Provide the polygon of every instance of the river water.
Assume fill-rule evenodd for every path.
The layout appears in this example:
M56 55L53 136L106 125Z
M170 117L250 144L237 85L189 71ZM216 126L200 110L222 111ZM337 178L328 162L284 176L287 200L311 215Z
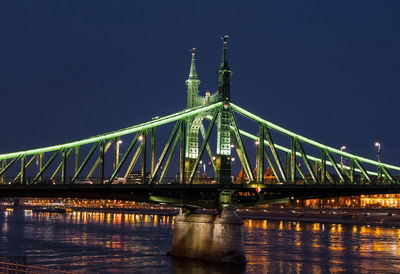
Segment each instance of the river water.
M310 224L303 223L247 220L244 226L244 241L247 264L245 268L172 258L166 254L171 247L173 223L172 218L153 215L101 213L87 212L74 212L70 214L40 213L24 210L5 211L0 210L0 260L24 261L30 265L37 265L53 268L60 267L65 270L82 273L204 273L335 273L400 273L400 229L376 227L335 225L314 223Z

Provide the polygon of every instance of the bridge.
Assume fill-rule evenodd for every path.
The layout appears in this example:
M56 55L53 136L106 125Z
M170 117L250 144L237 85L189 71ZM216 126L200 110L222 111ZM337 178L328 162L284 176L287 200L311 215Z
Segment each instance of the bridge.
M0 197L57 197L112 198L161 203L192 208L221 208L231 203L239 207L317 197L400 192L399 177L392 176L400 167L348 153L305 137L279 126L241 107L231 100L230 89L231 70L228 63L227 35L223 39L222 61L218 71L218 91L213 94L206 92L204 96L199 96L199 84L195 64L195 50L192 51L189 77L186 81L187 89L187 108L179 112L126 128L67 143L17 152L0 154ZM213 176L203 175L200 170L208 163L212 169ZM233 174L231 166L240 164L240 175ZM122 139L130 144L122 149L121 144ZM162 150L155 149L161 144Z

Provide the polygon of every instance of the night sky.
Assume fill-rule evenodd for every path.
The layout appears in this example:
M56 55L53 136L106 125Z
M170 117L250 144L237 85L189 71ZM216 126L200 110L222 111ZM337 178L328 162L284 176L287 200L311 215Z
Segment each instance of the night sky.
M231 98L233 102L266 119L304 136L337 148L345 143L348 152L376 159L374 143L377 138L381 141L384 162L400 165L400 126L398 122L400 95L400 1L156 1L0 1L0 83L1 105L0 153L29 149L75 140L133 125L184 109L186 102L186 80L189 72L190 48L198 48L196 59L201 94L208 90L215 92L217 88L217 71L221 56L221 35L229 35L229 61L232 72Z

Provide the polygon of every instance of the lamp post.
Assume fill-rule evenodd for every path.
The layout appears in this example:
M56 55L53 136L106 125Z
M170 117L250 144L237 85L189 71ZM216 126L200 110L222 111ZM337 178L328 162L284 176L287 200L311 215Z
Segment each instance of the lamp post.
M343 171L344 160L343 156L341 154L340 166L341 164L341 168ZM344 145L342 145L340 149L342 152L346 149L346 146Z
M377 158L378 156L378 161L380 164L381 160L381 155L382 157L381 152L381 143L378 141L375 142L375 147L377 147L378 151Z
M381 163L381 156L382 158L381 151L381 143L378 141L375 142L375 147L377 147L378 152L377 156L379 164L380 163ZM382 179L381 178L381 170L379 165L378 166L377 172L378 174L378 180Z

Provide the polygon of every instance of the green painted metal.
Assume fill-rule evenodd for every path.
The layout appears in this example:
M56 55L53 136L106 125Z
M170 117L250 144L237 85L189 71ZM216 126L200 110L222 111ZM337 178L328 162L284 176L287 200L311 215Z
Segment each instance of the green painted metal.
M308 181L304 173L301 169L300 165L297 163L295 163L296 167L296 168L298 171L300 175L304 181L304 184L307 184L308 182Z
M56 169L50 178L50 180L53 180L57 175L60 171L63 165L63 161L61 161L61 162ZM70 148L67 153L67 160L72 153L73 149L73 148Z
M159 170L166 155L169 149L171 143L176 134L178 129L180 125L183 121L178 121L175 125L173 130L164 148L158 161L154 171L151 175L151 177L149 183L150 184L152 184L156 178L158 171Z
M264 137L264 126L261 124L259 124L259 138L257 146L256 165L256 179L257 183L261 184L263 183L264 163Z
M297 138L298 140L320 148L335 154L350 158L357 159L358 161L367 163L376 166L380 165L385 167L389 169L400 171L400 167L392 165L382 163L362 157L351 154L341 150L324 145L318 142L314 141L310 139L294 133L281 127L263 119L234 104L235 103L230 103L231 108L240 114L253 120L257 122L261 122L268 127L273 129L286 135Z
M355 164L359 167L359 171L360 169L362 174L369 182L371 182L371 178L369 176L367 172L361 164L358 159L354 159Z
M142 141L139 146L135 152L129 165L125 173L124 178L127 180L133 169L143 149L144 145L144 144ZM142 132L141 135L143 134Z
M301 144L299 140L297 139L295 139L296 144L297 142L297 147L299 150L305 164L311 176L314 183L318 183L318 181L314 172L312 168L311 167L306 154L305 153Z
M216 120L219 115L220 112L218 110L214 115L213 119L211 122L207 131L205 139L203 141L199 154L198 158L195 161L195 163L191 172L190 175L188 183L191 184L192 184L194 177L194 175L198 167L199 162L204 152L204 150L208 141L212 130L214 126Z
M186 81L187 89L187 108L191 108L195 106L196 104L196 99L198 95L198 87L201 81L197 79L197 76L195 64L195 49L193 49L192 52L191 66L190 69L189 77Z
M264 155L268 162L268 164L272 170L275 177L278 183L282 183L281 182L280 178L276 170L275 166L274 166L270 156L266 148L264 146Z
M329 151L326 150L325 152L333 166L336 172L340 178L341 183L345 183L346 182L344 177L340 169L336 163L336 162L331 155Z
M93 154L98 146L100 145L100 142L98 142L94 144L89 152L86 156L84 160L75 173L71 180L71 183L73 183L75 182L82 171L83 169L86 165Z
M48 161L46 163L40 170L38 174L34 177L33 182L37 182L40 177L41 179L44 172L50 165L55 159L60 152L61 150L62 149L55 151Z
M296 143L294 138L292 136L291 141L291 145L290 160L291 180L292 184L293 183L295 182L296 174L296 166L295 168L296 162Z
M244 172L249 180L250 180L249 174L252 172L248 171L252 169L247 165L251 165L250 164L247 160L248 159L244 157L243 152L240 148L239 144L233 131L232 130L231 137L232 135L232 140L241 164Z
M207 143L206 148L210 158L210 161L212 165L214 172L216 172L216 166L213 153L209 143ZM206 133L206 132L203 124L201 124L200 127L200 131L204 140Z
M99 167L99 179L101 184L104 184L104 168L105 150L105 141L104 139L100 141L100 147L99 145L100 153L99 151L100 157L99 155L100 160Z
M138 132L134 137L127 149L118 165L115 169L109 180L108 184L112 184L112 183L116 176L119 172L126 160L128 156L132 150L136 143L141 133L142 132Z
M290 177L290 162L291 154L292 153L288 152L286 153L285 154L285 175L287 179L288 177L288 181Z
M156 128L152 128L151 131L151 175L154 172L156 160Z
M92 179L91 178L94 172L99 165L101 161L101 152L96 161L93 165L91 169L86 177L86 180ZM113 140L109 140L105 146L104 151L105 154L111 146ZM118 148L118 152L119 154L119 150Z
M80 163L80 147L78 146L76 147L75 148L75 173L77 173L79 169Z
M21 183L24 183L25 181L25 173L26 175L25 171L26 159L26 155L22 155L21 158L21 173L20 171L21 175L20 177L21 179Z
M113 166L114 170L116 169L119 164L120 148L120 138L118 137L117 136L114 140L114 164ZM118 177L118 174L116 174L116 177Z
M83 163L79 166L79 149L81 145L92 144L96 146L100 145L100 149L99 164L100 180L104 182L104 155L109 147L105 146L106 140L112 139L109 144L114 140L116 146L115 153L114 172L109 182L116 176L123 163L119 163L119 151L118 140L120 136L140 132L146 135L140 147L136 152L142 154L142 165L141 174L144 182L146 178L146 136L149 130L152 130L151 182L153 182L173 140L173 149L167 158L167 168L178 142L175 129L161 155L157 164L155 164L155 127L178 121L175 126L179 125L179 138L181 142L180 165L180 179L181 183L185 182L185 158L188 154L182 155L183 147L186 151L194 149L191 164L195 163L195 167L190 166L191 172L189 179L191 183L201 157L198 153L198 128L206 139L205 130L201 123L202 119L213 114L210 119L217 122L217 161L213 161L214 157L208 141L203 143L202 150L206 148L211 159L216 175L218 183L226 182L230 179L231 167L230 157L231 153L230 140L232 138L244 170L250 181L254 182L251 166L241 136L247 137L259 141L256 159L257 168L256 183L262 183L264 168L264 156L266 157L279 183L280 179L268 153L264 148L265 145L269 146L284 183L289 180L294 184L296 177L296 169L301 173L300 168L296 163L296 156L301 156L314 182L319 182L319 176L323 184L327 177L332 183L332 178L326 170L326 165L332 166L338 174L342 182L346 182L345 173L353 183L354 181L354 172L359 172L366 180L371 181L370 175L377 176L379 180L394 182L389 170L400 171L400 167L381 163L373 160L357 156L322 144L294 133L261 118L249 112L230 102L230 81L231 71L228 64L227 49L227 36L223 36L222 62L219 68L218 93L211 96L208 92L205 97L198 96L198 85L200 84L195 67L195 54L193 49L189 78L186 82L188 89L187 109L149 122L69 143L13 153L1 154L2 168L0 175L4 184L6 170L17 160L21 157L21 171L19 176L24 182L27 155L40 155L40 170L35 178L41 180L44 171L55 158L54 154L43 167L44 153L51 152L57 153L62 152L62 163L58 166L62 169L62 180L65 184L66 172L66 162L70 152L75 148L75 174L73 180L75 180L94 151L90 152ZM244 131L238 129L233 111L257 122L260 128L259 136L255 136ZM273 143L269 132L269 128L291 137L291 147L287 148ZM300 141L322 149L321 159L305 154ZM331 154L338 155L349 158L350 162L349 166L341 166L340 170ZM283 151L286 156L285 171L282 166L277 151ZM365 170L361 163L366 163L377 167L377 172ZM161 175L161 179L165 177L166 168ZM309 160L313 162L313 168L311 168ZM358 170L354 168L354 162L358 166ZM12 159L7 166L7 159ZM123 156L127 156L133 147L131 147L128 153ZM318 167L322 169L320 176ZM298 146L299 152L295 151ZM325 160L328 155L329 161ZM267 140L263 140L266 135ZM54 174L58 172L58 167Z
M334 184L334 181L332 177L328 171L326 169L326 165L325 168L324 177L328 179L331 184ZM321 178L323 177L322 174L323 176L322 172L323 168L322 166L322 162L317 162L319 167L321 170ZM325 158L325 163L326 161L326 156L324 156ZM326 183L326 180L325 181ZM321 182L322 184L322 181Z
M67 164L68 152L66 148L63 148L62 151L62 162L61 178L61 182L62 184L66 184L67 173L66 168L67 170ZM72 148L69 150L72 151Z
M354 160L352 159L350 159L350 163L349 166L350 164L349 175L350 183L352 183L353 185L354 181Z
M36 157L36 155L32 156L34 157L30 157L32 158L26 163L25 168L26 169L29 167ZM21 175L21 173L20 171L16 177L15 177L13 181L16 182ZM4 160L3 163L5 163ZM4 165L5 167L5 164Z
M213 104L184 110L180 112L176 113L157 119L148 122L133 126L123 129L108 133L103 134L85 139L68 143L46 147L23 151L16 152L12 153L0 154L0 160L5 159L10 159L18 157L22 154L29 155L54 151L61 149L63 147L67 148L90 144L98 142L104 139L105 140L134 133L146 129L148 129L176 121L182 119L196 115L203 112L215 109L222 106L222 102L218 102Z
M228 36L226 35L222 37L223 41L223 50L221 63L218 72L219 76L218 85L218 93L220 97L219 99L225 102L229 102L230 100L230 77L232 73L230 69L228 64L227 45L227 40Z
M44 163L44 153L39 153L39 171L43 169ZM39 181L42 181L43 179L42 175L41 177L40 175L38 178Z
M231 120L230 115L230 111L224 107L219 113L219 115L217 118L217 140L216 163L216 174L215 179L217 184L223 184L231 182L231 149L230 130Z
M142 182L146 183L146 158L147 136L147 131L144 131L142 136L142 140L141 165L141 174Z
M256 141L258 140L258 136L251 134L243 130L239 130L240 134L241 135L253 140ZM291 149L285 147L278 144L274 144L274 146L276 149L286 153L290 153L291 151ZM321 159L313 156L311 155L307 155L307 158L312 161L317 161L321 162ZM372 171L365 171L370 175L377 176L377 173ZM326 161L326 164L330 166L332 166L332 164L330 161ZM349 170L351 168L348 166L343 165L345 166L342 167ZM298 152L296 152L296 156L302 157L300 156L302 155ZM270 143L267 141L265 141L265 144L270 146ZM357 169L354 170L357 172L361 172L361 170ZM209 116L205 117L209 120L212 118ZM231 127L231 130L233 130L233 127ZM266 130L268 129L267 127Z
M383 167L381 168L384 173L388 179L391 184L395 183L394 182L393 178L389 172L385 167Z
M2 176L17 160L19 160L22 155L21 153L20 155L19 155L11 160L5 167L4 166L0 172L0 176Z
M314 160L313 165L313 171L316 176L316 177L318 181L318 174L319 170L318 169L319 167L318 166L319 162L315 162Z
M272 140L271 136L267 127L265 127L264 131L267 138L267 143L269 146L276 163L281 174L283 182L287 182L287 178L280 161L279 156L275 148L275 146ZM291 150L288 150L285 152L289 152Z
M321 171L321 183L323 184L325 183L326 171L326 155L325 150L321 150L321 161L320 165Z
M186 143L186 134L185 136L186 128L186 124L184 123L182 123L180 127L180 133L179 131L180 137L180 166L179 172L180 178L180 183L183 184L185 183L185 175L184 177L185 171L185 161Z
M179 134L176 135L178 136L176 136L171 149L168 156L163 169L160 176L159 182L160 184L162 183L166 173L169 167L170 163L171 160L174 154L177 144L179 140ZM180 127L181 127L183 123L181 123Z
M254 182L254 179L250 163L248 159L247 153L243 144L240 132L235 118L233 114L231 113L230 112L231 118L232 127L231 130L232 130L235 137L236 138L233 138L235 144L234 145L236 149L237 153L242 164L244 170L250 182Z
M6 159L2 159L4 160L1 160L1 168L0 172L5 169L6 165ZM1 178L0 176L1 180L1 183L4 184L6 183L6 178L5 173L6 172L2 173Z

